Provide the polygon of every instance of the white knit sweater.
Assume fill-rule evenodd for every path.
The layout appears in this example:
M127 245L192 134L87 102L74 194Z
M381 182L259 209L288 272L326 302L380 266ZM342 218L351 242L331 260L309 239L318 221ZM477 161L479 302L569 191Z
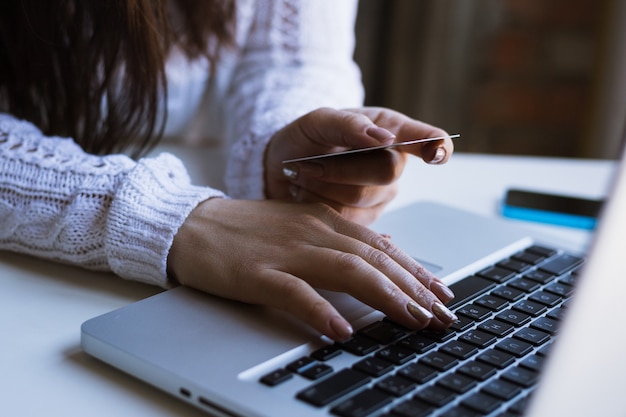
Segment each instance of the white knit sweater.
M167 287L166 260L174 235L189 213L198 203L208 198L225 196L222 192L204 185L192 185L182 162L169 153L135 161L123 155L94 156L86 153L69 138L47 137L31 124L0 112L0 258L4 249L102 271L112 271L122 277ZM187 140L190 136L218 138L229 143L230 148L226 179L228 195L234 198L263 199L263 151L272 134L289 122L313 109L323 106L340 108L362 105L362 91L358 70L352 61L355 0L239 0L237 14L237 49L227 52L214 74L208 74L205 61L188 62L175 52L168 64L168 115L167 136Z

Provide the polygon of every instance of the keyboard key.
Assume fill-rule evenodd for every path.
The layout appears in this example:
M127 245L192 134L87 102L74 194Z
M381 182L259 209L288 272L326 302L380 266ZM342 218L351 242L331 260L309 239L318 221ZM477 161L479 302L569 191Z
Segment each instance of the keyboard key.
M533 328L539 329L552 335L554 335L558 329L559 323L558 321L547 317L541 317L536 320L530 325Z
M546 247L537 245L534 245L526 249L526 251L531 253L535 253L542 256L546 258L549 258L557 254L557 251L551 248Z
M526 279L532 280L541 284L545 284L551 281L555 278L555 275L539 270L535 270L527 273L522 276Z
M363 356L375 351L380 346L377 342L367 337L357 334L347 341L337 343L340 347L346 351L358 356Z
M508 305L508 301L502 298L489 294L484 295L475 301L474 304L483 307L487 308L493 311L500 311Z
M477 329L490 333L498 337L503 337L510 333L514 330L514 325L493 319L490 319L482 323L477 326Z
M473 326L474 324L474 320L468 317L464 316L458 316L458 320L453 323L450 327L450 329L460 332L467 330Z
M397 346L403 347L413 351L419 354L424 353L436 347L436 342L429 338L421 334L412 334L403 339L396 343Z
M415 352L404 347L391 345L381 349L375 355L380 358L388 361L396 365L400 365L404 364L412 359L416 357Z
M497 319L506 323L519 327L531 321L530 315L517 311L511 310L505 310L494 317Z
M378 321L380 322L375 322L358 331L358 333L368 337L384 345L389 344L401 338L407 334L407 330L388 321Z
M483 349L488 346L496 342L496 337L488 333L484 332L480 330L470 330L461 336L458 340L469 343L481 349Z
M517 273L523 272L527 270L531 267L531 264L521 261L518 259L509 259L504 261L498 262L496 266L511 270Z
M477 412L461 405L454 407L439 415L441 417L481 417L481 415Z
M502 378L508 381L518 385L525 388L528 388L536 384L538 377L537 373L529 369L524 368L520 366L515 367L507 370L502 374Z
M479 392L474 394L462 401L462 405L474 410L484 415L488 414L494 411L502 404L501 400L485 393Z
M457 315L462 315L470 318L476 321L481 321L488 317L491 313L491 310L487 309L487 308L471 304L471 305L464 306L457 309L456 312Z
M379 377L393 370L395 368L391 363L377 357L373 356L374 357L368 357L354 364L353 368L374 377Z
M522 300L515 304L512 308L515 310L522 312L531 316L536 317L546 312L547 308L545 305L535 302L527 300Z
M476 360L473 360L464 364L458 368L458 371L463 374L471 377L479 381L483 381L491 377L496 374L496 369L494 366L486 364Z
M527 293L537 290L541 285L536 282L528 279L522 278L516 278L507 283L507 286L518 289Z
M432 414L433 409L432 405L431 405L419 400L410 400L401 403L393 408L392 412L394 416L405 417L426 417Z
M511 302L520 300L525 296L524 292L518 289L506 286L502 286L493 290L491 294L502 298L506 300Z
M428 365L440 371L445 371L457 365L459 361L454 357L441 352L435 351L436 352L431 352L422 357L420 360L421 363Z
M455 357L462 360L466 359L478 353L478 349L471 345L458 340L453 340L440 348L440 351L446 353Z
M423 389L416 394L416 398L420 399L426 402L431 404L436 407L441 407L445 405L454 400L457 394L449 389L436 385L432 385Z
M321 363L317 363L299 372L302 376L306 378L311 380L315 380L327 375L331 374L333 372L333 368L326 364Z
M558 282L562 283L567 285L574 286L576 282L578 275L573 272L570 273L565 275L560 278L559 278Z
M556 282L548 285L545 290L549 292L560 296L566 298L571 296L574 290L574 287L560 282Z
M545 362L545 357L544 357L537 354L529 356L520 362L520 365L526 368L536 372L539 372L543 366Z
M286 369L279 369L268 374L263 376L260 380L260 382L266 385L271 386L275 386L284 382L288 380L293 377L293 373Z
M500 369L503 369L515 362L515 358L512 354L502 351L494 349L490 349L478 355L477 358L480 361L494 366Z
M497 344L495 347L500 350L504 351L513 355L517 357L521 357L527 354L532 351L532 344L519 340L511 338L506 338Z
M561 321L566 313L566 309L561 307L553 310L549 312L546 316L547 317L554 320Z
M417 387L417 384L413 381L399 375L394 375L386 378L380 381L376 385L376 387L394 396L398 397L403 396L407 394Z
M495 287L497 285L490 280L476 276L471 276L450 285L450 289L454 292L455 298L447 306L452 309L464 304L468 301L485 292Z
M412 363L398 371L397 375L405 377L419 384L422 384L434 378L439 374L437 370L429 366L419 363Z
M579 265L583 263L583 259L582 258L566 254L561 254L554 258L539 266L540 270L556 275L561 275Z
M526 251L524 251L519 253L512 256L512 258L529 264L535 265L545 260L545 256L538 254Z
M531 344L535 346L538 346L543 344L550 340L550 335L542 331L533 328L527 327L529 328L524 328L515 333L512 337L522 340Z
M309 357L302 357L292 362L287 365L287 369L293 372L299 372L303 369L315 363L315 360Z
M297 394L297 398L315 406L320 407L324 406L346 395L369 382L370 378L365 374L352 369L344 369L329 377L301 391Z
M491 266L477 273L481 277L483 277L498 283L504 282L514 277L516 273L510 270L495 266Z
M518 395L522 390L518 385L508 382L502 379L496 379L498 380L491 381L480 390L496 397L506 401L511 399Z
M374 412L388 404L394 400L392 396L378 389L368 389L361 392L332 408L331 412L342 417L364 417Z
M550 293L542 291L540 291L531 295L528 299L545 305L549 307L553 307L560 303L562 299L561 297L555 294Z
M421 331L420 334L421 334L433 340L433 341L441 343L451 339L456 336L456 332L448 328L441 331L437 330L435 331L427 329Z
M338 346L333 344L334 345L329 345L322 347L311 353L311 357L317 360L322 361L326 361L335 357L341 354L342 352Z
M462 374L457 373L453 373L444 376L436 382L439 385L449 389L459 394L462 394L469 391L477 385L476 380Z

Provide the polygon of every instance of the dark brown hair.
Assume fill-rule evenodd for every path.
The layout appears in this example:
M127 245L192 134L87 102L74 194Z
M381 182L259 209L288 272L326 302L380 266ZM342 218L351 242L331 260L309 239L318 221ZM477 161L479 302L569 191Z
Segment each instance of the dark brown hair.
M159 114L159 100L165 100L167 92L164 65L170 48L176 44L192 59L205 54L213 66L218 59L221 48L234 42L235 0L48 0L1 0L0 5L0 110L31 121L47 134L73 137L88 153L105 154L126 150L136 157L153 145L162 132L166 118L166 114ZM175 14L179 22L174 24L171 17Z

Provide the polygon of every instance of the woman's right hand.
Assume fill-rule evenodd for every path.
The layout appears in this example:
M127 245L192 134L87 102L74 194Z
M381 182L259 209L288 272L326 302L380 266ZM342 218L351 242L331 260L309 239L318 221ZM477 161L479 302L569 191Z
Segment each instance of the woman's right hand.
M367 228L345 219L334 210L322 204L299 204L269 200L255 201L214 198L204 201L189 216L176 235L168 259L168 273L182 284L213 294L245 302L264 305L284 310L307 323L323 334L335 340L346 340L352 333L352 327L315 288L348 293L365 303L383 312L391 319L405 326L417 329L427 327L444 329L457 319L444 305L453 298L452 292L439 280L412 258L396 247L390 240Z

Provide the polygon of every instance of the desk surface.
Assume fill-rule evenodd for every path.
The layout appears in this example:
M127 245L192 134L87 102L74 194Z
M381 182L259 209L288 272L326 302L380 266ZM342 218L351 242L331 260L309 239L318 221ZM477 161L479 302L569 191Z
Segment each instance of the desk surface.
M0 278L2 282L0 326L1 341L0 346L0 415L34 416L51 414L69 416L194 416L203 415L200 411L85 355L80 348L80 325L85 320L157 293L160 289L122 280L109 274L95 273L0 251ZM402 177L400 196L389 206L391 210L421 199L446 203L489 216L497 216L498 203L507 187L514 186L569 193L583 196L600 197L606 195L616 163L609 161L599 161L458 154L445 166L428 166L413 159ZM589 234L580 230L527 224L542 232L582 242L588 241ZM198 169L191 174L197 178L203 175ZM202 166L208 165L204 157Z

